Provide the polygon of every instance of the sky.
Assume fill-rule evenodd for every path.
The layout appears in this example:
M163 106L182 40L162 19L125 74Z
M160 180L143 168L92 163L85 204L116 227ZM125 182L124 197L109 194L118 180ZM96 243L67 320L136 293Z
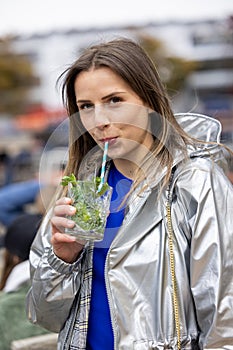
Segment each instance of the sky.
M75 29L101 28L109 26L140 25L150 22L174 20L188 20L225 18L233 14L233 0L141 0L55 0L3 0L0 4L0 36L11 34L31 34L48 32L52 30Z

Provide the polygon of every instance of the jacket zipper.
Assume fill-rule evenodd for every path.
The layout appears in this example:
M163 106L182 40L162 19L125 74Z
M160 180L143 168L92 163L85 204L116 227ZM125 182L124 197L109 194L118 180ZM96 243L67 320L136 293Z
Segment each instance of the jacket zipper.
M107 276L108 272L108 262L110 253L112 246L116 243L120 236L122 236L125 230L120 228L116 236L113 240L110 246L106 257L105 264L104 273L106 290L107 294L108 304L109 305L111 322L113 332L114 342L114 350L118 350L117 345L117 324L115 316L115 311L113 306L112 305L110 295L110 288ZM138 210L145 202L151 192L151 190L146 191L145 195L146 194L142 200L141 198L140 198L133 209L127 216L127 213L123 221L122 225L130 223L133 219ZM116 327L114 327L114 322L115 322ZM112 318L114 318L114 321L113 320Z

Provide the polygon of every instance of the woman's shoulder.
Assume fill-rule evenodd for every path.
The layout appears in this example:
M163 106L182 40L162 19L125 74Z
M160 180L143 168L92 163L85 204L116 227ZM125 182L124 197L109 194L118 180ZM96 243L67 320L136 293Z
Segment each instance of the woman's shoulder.
M189 172L199 172L199 173L203 172L209 174L210 174L215 171L222 171L222 168L210 157L196 156L198 157L190 157L186 159L181 162L176 166L177 174L181 175L186 173Z
M225 191L230 190L232 193L233 189L232 184L228 178L224 168L219 165L219 163L214 161L211 157L199 156L194 156L196 157L191 157L187 160L181 162L177 165L174 173L173 182L173 186L179 189L186 189L186 191L191 192L195 195L194 196L200 195L204 192L210 189L215 191L222 195L221 191Z

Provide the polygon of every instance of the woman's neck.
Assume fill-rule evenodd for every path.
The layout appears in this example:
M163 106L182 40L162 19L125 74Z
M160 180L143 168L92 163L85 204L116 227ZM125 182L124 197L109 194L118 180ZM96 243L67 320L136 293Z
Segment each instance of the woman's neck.
M130 179L134 180L136 172L137 172L138 168L138 166L134 163L128 160L122 159L114 159L113 162L118 171L126 177Z

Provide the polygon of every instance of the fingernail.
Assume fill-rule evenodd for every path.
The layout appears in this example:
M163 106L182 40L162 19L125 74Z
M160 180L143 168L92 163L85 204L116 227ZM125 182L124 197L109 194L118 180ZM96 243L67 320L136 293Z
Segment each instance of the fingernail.
M67 224L69 227L74 227L74 223L75 225L74 221L69 220L68 219Z

